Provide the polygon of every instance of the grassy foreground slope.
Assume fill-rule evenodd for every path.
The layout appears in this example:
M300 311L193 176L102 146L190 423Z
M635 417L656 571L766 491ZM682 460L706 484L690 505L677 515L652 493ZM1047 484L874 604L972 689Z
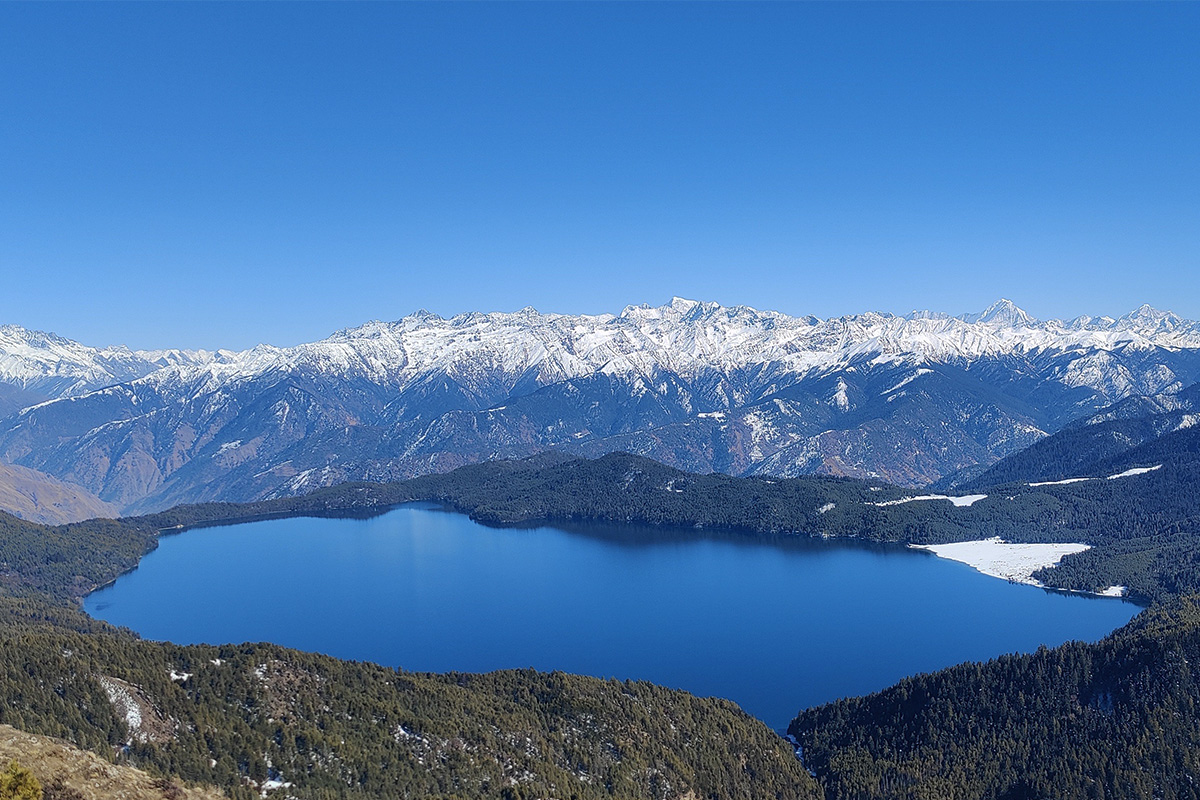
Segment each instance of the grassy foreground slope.
M140 770L112 764L91 752L80 749L65 741L23 732L6 725L0 725L0 764L8 765L15 760L21 768L28 769L41 786L45 800L216 800L228 795L212 787L181 785L177 782L154 777Z

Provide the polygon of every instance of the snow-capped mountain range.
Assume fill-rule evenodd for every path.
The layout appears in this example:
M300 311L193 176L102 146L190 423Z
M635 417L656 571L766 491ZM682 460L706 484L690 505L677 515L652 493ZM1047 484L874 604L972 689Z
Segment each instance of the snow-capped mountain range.
M630 306L620 314L469 313L447 319L422 311L393 322L373 322L288 349L263 345L244 351L135 351L123 347L91 348L55 335L0 326L0 377L13 413L0 422L0 460L45 471L130 510L157 508L184 500L259 498L351 479L390 479L449 468L472 461L559 448L589 454L628 449L687 469L787 475L814 472L880 477L911 485L927 484L956 471L986 466L1086 413L1131 395L1171 393L1200 378L1200 324L1145 306L1122 317L1038 321L1005 299L976 315L862 313L825 320L675 298L664 307Z

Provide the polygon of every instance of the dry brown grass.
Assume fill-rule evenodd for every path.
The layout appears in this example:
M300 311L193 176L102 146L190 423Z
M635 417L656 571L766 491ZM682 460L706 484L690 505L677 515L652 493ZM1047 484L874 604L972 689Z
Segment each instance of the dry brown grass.
M212 787L185 786L155 778L140 770L111 764L93 753L79 749L61 740L25 733L6 725L0 725L0 763L6 764L14 759L32 771L45 788L59 775L67 790L66 795L87 800L215 800L227 798L224 793ZM70 795L70 789L79 794Z

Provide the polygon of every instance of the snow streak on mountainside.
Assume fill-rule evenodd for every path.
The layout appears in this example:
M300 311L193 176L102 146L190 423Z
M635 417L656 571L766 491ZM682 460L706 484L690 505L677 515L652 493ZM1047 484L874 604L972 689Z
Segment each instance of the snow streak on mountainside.
M284 349L263 345L241 353L91 349L56 336L0 327L0 381L62 399L22 410L0 423L0 458L74 482L127 509L153 508L184 500L257 498L357 478L387 479L452 468L463 463L561 448L590 455L625 449L692 470L790 475L815 472L878 477L914 486L997 461L1075 418L1130 395L1171 393L1200 378L1200 324L1145 306L1119 319L1083 317L1069 322L1035 320L1006 300L977 315L869 313L825 320L677 299L662 307L631 306L619 315L571 316L535 312L472 313L446 319L422 311L392 323L372 322L317 342Z

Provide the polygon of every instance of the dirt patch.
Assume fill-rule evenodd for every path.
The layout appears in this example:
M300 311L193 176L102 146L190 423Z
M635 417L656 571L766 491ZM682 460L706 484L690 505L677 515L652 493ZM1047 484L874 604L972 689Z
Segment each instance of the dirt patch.
M141 688L120 679L111 676L99 675L97 678L117 713L125 720L133 740L141 742L159 743L174 738L174 726L159 711L152 701Z

